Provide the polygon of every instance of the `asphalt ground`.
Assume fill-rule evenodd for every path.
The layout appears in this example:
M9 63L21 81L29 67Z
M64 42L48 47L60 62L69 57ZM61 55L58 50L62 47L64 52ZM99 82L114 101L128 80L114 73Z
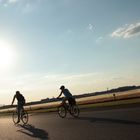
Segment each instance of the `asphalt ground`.
M30 114L29 117L29 122L26 126L21 123L17 125L13 124L11 116L1 116L0 119L0 140L34 140L32 139L41 140L140 140L140 107L139 103L134 105L130 105L109 107L97 108L81 111L80 114L79 118L74 118L68 114L64 119L60 118L57 113L57 112L50 113L46 113Z

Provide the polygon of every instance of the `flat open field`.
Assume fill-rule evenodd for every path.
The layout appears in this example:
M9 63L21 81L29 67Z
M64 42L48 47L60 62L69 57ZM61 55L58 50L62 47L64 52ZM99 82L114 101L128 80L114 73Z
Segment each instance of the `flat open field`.
M110 94L99 95L87 97L76 99L77 103L78 105L79 103L79 106L87 105L88 104L88 106L87 106L88 108L89 104L92 104L98 106L104 106L106 102L108 106L109 105L112 105L112 101L113 103L113 104L117 105L121 104L134 103L140 103L140 89L136 89L138 90L131 90L123 92L119 92ZM36 110L39 109L47 109L56 108L61 102L62 101L58 101L56 102L44 103L35 105L25 106L25 110L26 109L30 111ZM16 108L8 108L10 109L6 109L0 110L1 114L3 112L8 112L6 111L10 112L14 110Z

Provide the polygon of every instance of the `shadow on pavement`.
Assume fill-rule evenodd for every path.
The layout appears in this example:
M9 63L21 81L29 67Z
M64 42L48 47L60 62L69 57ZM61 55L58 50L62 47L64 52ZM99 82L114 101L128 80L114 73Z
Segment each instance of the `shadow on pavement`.
M140 122L125 120L120 119L108 118L104 118L90 117L81 117L77 118L73 118L73 119L80 120L86 120L92 122L90 123L99 122L103 122L112 123L116 123L119 124L117 123L121 124L132 125L140 125Z
M48 134L45 130L37 128L32 125L27 124L29 125L19 125L21 124L17 125L23 129L17 130L18 131L27 135L34 138L38 138L42 140L48 140L49 139Z

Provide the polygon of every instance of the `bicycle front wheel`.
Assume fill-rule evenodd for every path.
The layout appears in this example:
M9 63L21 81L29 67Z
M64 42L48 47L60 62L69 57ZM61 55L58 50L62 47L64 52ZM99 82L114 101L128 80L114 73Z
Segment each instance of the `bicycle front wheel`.
M21 115L21 119L24 124L27 124L28 122L28 118L29 120L27 111L23 111Z
M61 118L65 118L67 113L67 111L65 107L63 106L59 106L58 109L58 114Z
M14 124L17 124L18 120L18 113L17 112L13 112L12 117L12 121L13 119Z

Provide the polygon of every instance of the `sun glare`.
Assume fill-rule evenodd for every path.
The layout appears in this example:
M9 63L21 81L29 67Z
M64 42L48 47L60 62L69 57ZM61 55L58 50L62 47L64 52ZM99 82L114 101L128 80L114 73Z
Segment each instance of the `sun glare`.
M9 44L9 43L2 41L0 41L0 69L5 70L9 68L14 64L15 58L15 52L13 48L14 47Z

